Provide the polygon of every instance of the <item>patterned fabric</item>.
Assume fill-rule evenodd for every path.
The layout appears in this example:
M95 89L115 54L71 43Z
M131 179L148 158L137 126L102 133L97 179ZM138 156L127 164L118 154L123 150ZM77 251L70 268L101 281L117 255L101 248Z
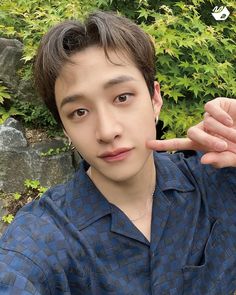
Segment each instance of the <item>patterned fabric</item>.
M121 210L107 201L86 175L86 166L85 162L70 183L52 188L38 201L33 202L21 209L0 240L0 294L19 295L19 294L64 295L68 294L99 295L113 294L120 295L145 295L149 294L160 295L230 295L236 292L236 169L230 168L216 170L209 166L200 165L197 153L187 158L182 152L171 155L164 153L155 154L155 161L157 172L157 183L154 197L151 236L150 243L132 223Z

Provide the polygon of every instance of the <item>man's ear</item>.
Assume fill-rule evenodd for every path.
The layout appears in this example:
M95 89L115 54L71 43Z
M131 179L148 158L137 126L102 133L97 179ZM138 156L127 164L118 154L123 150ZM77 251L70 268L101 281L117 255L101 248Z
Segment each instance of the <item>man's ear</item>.
M69 142L69 146L71 144L71 140L65 129L63 127L63 132L64 134L67 138Z
M160 88L160 87L159 83L155 81L154 84L154 93L152 99L152 101L154 113L155 118L158 118L163 102L161 95Z
M65 129L63 127L63 132L66 137L69 138L69 137Z

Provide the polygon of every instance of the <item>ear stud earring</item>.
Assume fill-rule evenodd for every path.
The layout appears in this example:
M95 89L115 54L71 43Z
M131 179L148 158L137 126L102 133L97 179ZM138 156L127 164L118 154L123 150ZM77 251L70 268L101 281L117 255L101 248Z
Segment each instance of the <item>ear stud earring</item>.
M71 139L68 137L68 143L69 147L72 151L76 149L75 148L72 143Z

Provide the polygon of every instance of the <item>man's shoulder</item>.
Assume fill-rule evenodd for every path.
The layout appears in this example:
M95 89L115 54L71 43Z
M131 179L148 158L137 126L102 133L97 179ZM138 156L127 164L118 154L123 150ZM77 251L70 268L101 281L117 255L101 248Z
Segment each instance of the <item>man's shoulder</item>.
M200 177L207 175L209 177L213 175L221 175L234 176L236 173L236 168L232 167L222 168L221 169L213 167L212 165L202 164L201 163L201 158L204 154L202 152L192 151L177 151L179 152L171 153L157 153L156 155L157 161L159 161L160 162L162 167L171 165L169 163L174 167L174 166L179 168L183 173L188 174L191 172L193 174Z
M200 187L206 187L208 190L211 185L218 188L218 190L222 192L222 185L230 186L233 191L235 196L236 176L236 168L234 167L221 168L221 169L213 167L212 165L207 165L201 164L201 158L203 155L203 153L194 151L180 151L172 154L166 153L160 153L159 157L162 169L165 170L173 177L173 171L181 171L186 177L186 181L189 181L192 185Z
M26 236L31 237L28 241L28 246L31 243L37 243L37 237L39 240L41 236L47 233L47 231L51 231L54 226L54 217L59 211L63 210L63 204L66 200L65 185L60 185L52 188L47 191L39 200L35 200L24 206L19 210L11 224L7 228L3 234L0 241L0 247L4 244L13 247L19 248L20 243L24 240Z
M73 185L74 179L63 184L59 184L54 186L50 188L38 199L32 201L24 206L17 212L14 222L21 224L25 223L27 219L40 219L46 216L48 212L48 210L52 210L52 208L55 210L66 210L66 205L69 201L73 193Z
M23 265L27 268L27 265L38 265L40 269L44 269L46 275L50 264L49 257L54 257L54 254L61 248L67 249L67 232L62 229L64 225L70 223L67 214L67 204L68 196L71 192L70 188L74 181L62 185L58 185L50 189L38 200L33 201L22 208L17 214L13 221L5 231L0 239L0 264L5 261L5 257L9 259L13 258L16 262Z
M72 180L64 184L55 186L46 191L40 199L32 202L23 207L18 213L13 221L0 238L0 270L6 266L6 261L14 260L14 265L7 270L12 273L15 277L18 265L20 266L20 273L28 277L31 275L30 268L34 271L33 278L36 279L41 275L43 280L48 279L50 286L55 283L54 273L59 270L63 272L67 270L70 266L69 253L73 253L75 244L78 252L83 250L81 241L82 235L75 223L79 218L80 199L78 189L78 174ZM71 242L76 235L76 244ZM0 275L0 283L4 279Z
M64 184L54 186L49 189L38 199L27 204L20 209L16 215L12 223L7 227L0 240L0 247L22 251L22 243L27 239L28 246L26 247L37 245L39 240L48 239L50 234L55 235L59 238L58 232L60 223L69 223L68 216L69 207L73 196L75 177L73 179ZM79 198L78 193L76 198Z

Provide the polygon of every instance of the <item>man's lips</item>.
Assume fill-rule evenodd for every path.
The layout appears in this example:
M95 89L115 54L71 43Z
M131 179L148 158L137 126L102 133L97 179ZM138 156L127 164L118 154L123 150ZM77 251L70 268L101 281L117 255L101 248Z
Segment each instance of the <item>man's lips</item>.
M98 156L100 158L110 158L115 157L124 153L130 152L129 151L133 148L119 148L117 149L112 151L108 151L103 153Z

